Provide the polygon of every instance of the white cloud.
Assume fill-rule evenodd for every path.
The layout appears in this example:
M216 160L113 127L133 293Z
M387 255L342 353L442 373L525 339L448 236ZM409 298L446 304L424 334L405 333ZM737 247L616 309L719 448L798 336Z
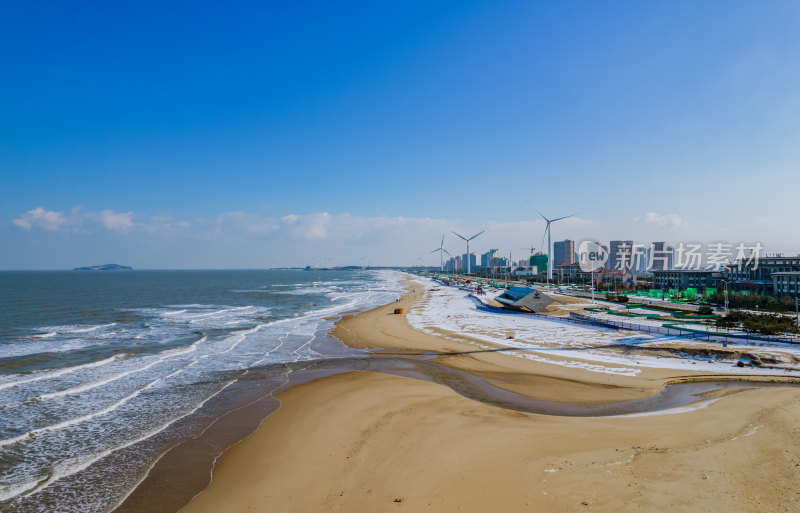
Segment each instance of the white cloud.
M101 223L106 229L123 232L127 232L133 225L133 212L121 213L116 213L111 210L106 209L98 213L98 216Z
M326 212L318 214L302 215L288 215L281 218L283 228L294 238L301 238L307 240L318 240L327 238L328 234L328 227L331 222L331 216Z
M42 207L31 210L12 220L15 225L26 230L37 228L53 231L63 230L84 231L91 228L93 224L111 231L126 232L135 226L133 220L134 212L118 213L108 209L96 212L84 212L80 206L75 206L67 213L46 210Z
M677 228L685 227L688 223L682 217L677 214L661 214L650 212L644 214L644 216L638 216L633 219L634 222L642 222L651 224L655 224L659 226L669 226Z
M68 219L60 212L50 211L46 210L42 207L38 207L21 215L17 218L13 220L14 224L26 230L29 230L35 227L53 231L58 230L69 223Z

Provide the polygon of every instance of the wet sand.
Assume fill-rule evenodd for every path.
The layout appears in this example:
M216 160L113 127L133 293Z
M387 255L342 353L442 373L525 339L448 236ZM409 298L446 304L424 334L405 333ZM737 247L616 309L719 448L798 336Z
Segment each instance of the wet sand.
M264 420L254 434L224 452L217 461L210 486L182 510L187 512L290 511L498 511L800 511L800 434L795 422L800 416L800 389L791 387L735 388L713 391L699 407L687 406L683 411L620 417L579 417L527 413L468 398L449 385L380 372L363 370L340 373L297 386L277 394L281 409ZM475 346L462 341L426 334L412 328L401 315L392 315L394 307L413 308L423 289L417 291L392 304L341 320L333 334L353 347L379 348L376 359L404 356L466 372L502 389L538 400L581 406L642 399L661 392L668 382L719 378L714 376L648 368L636 377L606 375L525 360L494 352L475 352Z

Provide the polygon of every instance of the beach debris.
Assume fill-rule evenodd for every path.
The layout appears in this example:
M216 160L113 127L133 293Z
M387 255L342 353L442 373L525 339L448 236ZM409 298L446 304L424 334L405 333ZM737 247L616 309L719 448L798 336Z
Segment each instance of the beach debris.
M401 315L405 313L405 309L403 308L395 308L394 310L394 314L396 314Z
M395 498L393 502L398 503L402 502L402 498Z

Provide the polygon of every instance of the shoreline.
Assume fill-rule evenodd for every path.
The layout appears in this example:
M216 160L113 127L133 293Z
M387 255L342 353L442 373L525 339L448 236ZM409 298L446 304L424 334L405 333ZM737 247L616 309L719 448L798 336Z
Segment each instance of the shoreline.
M469 399L450 388L430 382L379 372L350 369L314 377L276 389L279 406L262 417L253 430L220 452L213 462L213 478L182 511L239 511L245 504L258 510L263 504L248 503L252 495L240 499L239 481L269 483L271 489L291 488L294 475L302 475L307 466L301 461L293 462L281 477L274 476L274 466L286 468L280 457L269 456L277 462L256 468L247 462L252 451L259 451L265 446L275 450L273 439L286 439L297 424L287 426L285 418L290 417L322 439L331 437L312 427L320 398L325 397L337 406L328 413L339 422L351 424L351 428L335 434L343 440L350 440L362 431L359 427L375 415L373 411L352 414L359 408L357 397L366 396L367 402L376 400L374 388L395 398L393 403L371 408L381 410L402 409L415 400L406 398L406 394L415 392L435 402L442 401L461 403L461 408L481 410L480 415L542 418L541 414L517 412ZM330 334L349 346L370 350L370 358L385 360L399 357L413 360L418 358L475 376L501 389L533 399L576 405L599 404L646 398L657 394L672 382L687 382L742 380L743 376L724 376L699 374L664 376L659 373L645 378L595 376L588 380L584 371L578 379L571 370L554 369L546 364L522 360L495 352L475 353L475 345L425 334L411 327L403 315L394 315L390 312L397 307L409 310L419 301L423 291L405 293L399 301L380 306L368 311L342 317ZM291 503L280 503L281 498L269 495L270 511L304 510ZM719 408L718 404L728 393L719 391L696 415ZM549 422L559 424L570 418L579 423L597 421L600 417L557 417L550 417ZM326 475L329 479L342 471L335 463ZM798 392L784 389L775 391L779 397L789 396ZM158 511L154 509L118 509L114 511ZM340 394L330 397L330 389L340 390ZM146 491L140 485L131 495ZM443 415L437 407L430 414ZM392 435L402 440L403 434L396 432ZM304 455L314 461L314 456L306 451ZM620 418L610 417L602 420L609 422ZM229 482L229 476L237 476L234 483ZM392 458L391 450L383 457ZM231 500L235 502L228 507L224 505ZM758 380L772 381L768 376ZM353 511L361 511L359 503ZM685 414L659 417L679 417Z
M268 391L232 408L217 407L217 412L210 415L209 419L199 432L179 441L167 449L152 464L139 482L111 511L115 513L171 513L179 511L210 485L215 462L228 449L252 435L269 416L279 410L281 403L275 394L293 387L340 373L356 370L347 366L348 358L335 359L343 363L343 368L329 368L322 370L293 369L284 383L274 384L271 377L261 378L256 386L267 385ZM323 320L339 320L386 306L380 305L364 312L357 310L347 310ZM233 384L245 389L251 380L245 379ZM206 417L201 408L191 415ZM266 403L272 402L271 406L262 406Z

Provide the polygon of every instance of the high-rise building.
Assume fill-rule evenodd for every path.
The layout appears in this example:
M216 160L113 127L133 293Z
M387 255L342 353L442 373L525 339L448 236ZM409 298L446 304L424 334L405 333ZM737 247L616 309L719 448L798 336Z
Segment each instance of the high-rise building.
M469 269L472 270L479 268L476 256L474 252L470 252L469 256L465 253L466 254L461 255L462 271L466 272L468 268L467 263L469 260Z
M647 272L649 263L650 247L643 244L635 244L633 252L633 271L637 273L642 273Z
M573 240L565 239L567 240L555 242L553 246L553 260L554 268L562 264L568 264L575 263L575 246Z
M454 271L459 272L466 267L462 267L462 255L458 255L454 257Z
M547 268L548 258L546 254L540 253L532 255L529 259L529 265L537 267L539 273L546 272Z
M498 251L498 249L491 249L485 253L481 255L481 259L480 266L483 267L494 267L494 258L496 258L496 254Z
M648 267L650 271L661 270L669 270L673 268L673 260L674 248L666 242L652 242L650 248L649 263Z
M606 267L612 270L618 270L623 272L627 272L631 270L633 265L633 241L616 240L609 243L609 255Z

